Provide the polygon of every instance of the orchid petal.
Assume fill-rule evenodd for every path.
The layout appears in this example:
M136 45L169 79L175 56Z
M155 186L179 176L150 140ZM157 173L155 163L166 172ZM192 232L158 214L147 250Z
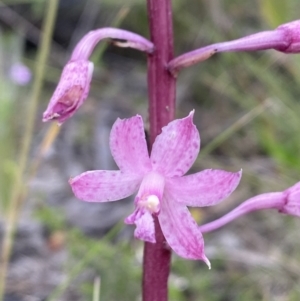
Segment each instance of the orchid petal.
M177 202L190 206L202 207L205 206L211 206L217 204L228 197L236 188L240 181L242 172L238 172L234 173L221 170L216 170L208 169L201 172L183 177L167 179L166 184L166 188L168 191Z
M141 182L142 178L135 175L124 173L120 171L114 171L97 170L93 171L88 171L81 174L75 177L70 179L69 182L76 197L84 201L91 202L106 202L119 200L127 197L131 195L136 192Z
M133 117L128 119L117 119L112 128L110 136L110 144L111 152L113 156L116 163L121 171L134 173L142 175L151 169L151 165L148 153L144 130L143 121L141 116L137 115Z
M136 226L134 233L135 238L145 241L149 242L154 243L156 242L155 235L155 230L154 221L152 215L146 210L136 209L134 213L129 216L125 219L125 223L130 224L135 224Z
M180 256L184 258L191 259L200 259L206 262L209 267L210 267L209 261L204 253L204 241L201 233L198 226L192 217L186 206L180 204L174 201L171 196L165 193L164 198L161 204L161 211L158 217L161 228L164 235L168 243L173 250Z
M193 123L194 110L186 118L174 120L162 129L162 133L158 135L153 145L151 155L151 159L153 170L160 172L168 177L182 176L184 174L188 171L194 162L199 152L200 146L200 137L198 131Z

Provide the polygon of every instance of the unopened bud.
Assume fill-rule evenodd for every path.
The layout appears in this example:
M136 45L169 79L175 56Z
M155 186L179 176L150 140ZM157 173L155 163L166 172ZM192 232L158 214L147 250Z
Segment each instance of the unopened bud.
M64 68L59 82L57 87L51 99L47 109L43 115L43 121L56 120L61 124L73 115L83 103L87 96L90 88L90 84L92 76L93 70L93 63L86 60L82 60L80 61L72 61L67 64Z

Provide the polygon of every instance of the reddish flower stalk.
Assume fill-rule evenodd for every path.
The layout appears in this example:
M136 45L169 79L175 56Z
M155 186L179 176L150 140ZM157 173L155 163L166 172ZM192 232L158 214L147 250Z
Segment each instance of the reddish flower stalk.
M206 46L184 54L177 57L171 61L168 66L171 73L176 76L179 70L203 61L218 53L227 52L255 51L273 49L285 53L300 53L300 20L296 20L282 25L271 31L265 31L257 33L234 40L222 42Z
M150 147L151 147L157 135L160 134L162 127L167 125L175 116L175 78L168 72L167 67L168 62L173 58L173 35L171 0L147 0L147 5L150 30L150 36L155 48L154 54L149 55L148 64L148 81L150 132ZM144 250L143 275L143 301L168 301L168 279L170 268L171 252L167 245L159 224L156 217L155 222L156 244L146 242Z
M261 194L251 198L245 201L237 207L230 212L226 214L220 218L204 225L200 226L200 232L205 233L210 232L218 229L237 218L249 213L260 210L269 209L273 209L277 210L281 213L283 213L300 217L300 181L291 187L281 192L274 192Z
M150 53L154 52L153 51L153 44L146 39L139 35L126 30L115 28L108 27L91 31L86 35L82 39L77 45L73 51L70 61L83 60L88 60L97 44L102 40L106 38L115 39L121 41L114 41L114 44L120 47L127 47Z

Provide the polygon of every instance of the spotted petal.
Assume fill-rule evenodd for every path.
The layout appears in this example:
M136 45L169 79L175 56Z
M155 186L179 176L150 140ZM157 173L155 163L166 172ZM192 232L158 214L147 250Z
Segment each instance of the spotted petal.
M128 119L117 119L112 128L110 136L110 144L111 152L113 156L116 163L122 172L127 172L134 173L142 175L151 169L151 165L148 153L144 130L143 121L141 116L137 115L133 117Z
M106 202L119 200L127 197L131 195L136 192L140 184L141 184L142 178L138 176L121 172L122 171L113 171L98 170L94 171L88 171L80 175L70 179L69 182L76 197L84 201L91 202Z
M202 207L205 206L211 206L216 204L227 198L236 188L241 178L241 171L236 173L219 170L208 169L198 173L177 178L169 178L166 182L166 188L171 196L178 202L190 206Z
M158 135L153 145L151 156L152 168L168 177L182 176L184 174L188 171L194 162L199 152L200 146L200 137L198 131L193 123L194 110L186 118L174 120L162 129L162 133Z
M186 206L180 204L173 200L171 196L165 193L164 198L161 204L161 211L158 217L161 228L164 235L168 243L173 250L180 256L184 258L191 259L200 259L206 262L209 267L210 267L209 261L204 253L204 241L201 233L198 226L192 217Z
M134 232L134 236L138 239L149 242L154 243L156 242L155 235L155 230L154 221L152 216L147 210L137 209L136 209L133 214L132 214L125 219L125 223L130 224L135 224L136 228Z

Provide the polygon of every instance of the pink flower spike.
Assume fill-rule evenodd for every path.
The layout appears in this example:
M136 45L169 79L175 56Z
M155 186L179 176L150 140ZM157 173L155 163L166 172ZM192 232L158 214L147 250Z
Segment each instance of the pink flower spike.
M58 85L54 93L46 110L43 115L43 121L45 122L51 120L57 120L59 124L61 124L73 115L83 103L87 97L90 87L90 83L92 78L93 68L93 63L88 61L80 60L78 61L72 61L67 64L64 68Z
M103 202L121 199L138 190L135 200L135 211L125 219L125 224L136 224L135 237L152 243L156 242L153 217L157 216L162 230L169 245L179 256L190 259L199 259L204 261L210 266L209 262L205 255L203 238L198 226L191 216L186 205L199 206L206 206L216 204L231 194L238 184L242 173L232 173L219 170L214 171L209 170L193 175L182 177L192 165L198 154L200 146L200 137L198 131L193 123L194 110L186 118L174 120L162 129L162 133L158 135L154 143L150 159L148 154L142 119L139 115L124 120L118 119L112 127L110 138L110 144L111 152L121 171L92 171L84 173L69 181L75 194L79 199L86 201Z

